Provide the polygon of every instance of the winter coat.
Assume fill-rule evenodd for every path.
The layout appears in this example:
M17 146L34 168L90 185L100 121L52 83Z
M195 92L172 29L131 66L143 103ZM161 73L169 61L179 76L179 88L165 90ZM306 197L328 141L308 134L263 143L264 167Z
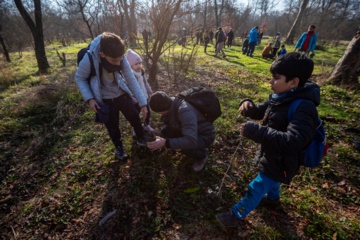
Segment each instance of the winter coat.
M149 99L153 92L151 87L145 75L145 71L144 73L142 69L140 72L133 71L134 75L138 82L142 92L147 100ZM132 95L133 101L136 103L138 103L136 98Z
M101 36L99 36L91 42L89 51L92 56L96 72L96 75L91 77L90 84L87 79L90 74L91 70L91 65L88 54L85 54L83 58L79 64L78 68L75 74L75 79L81 94L82 94L84 100L87 101L94 98L98 102L102 102L101 91L100 68L99 70L100 56L100 42ZM119 72L115 72L115 76L117 81L120 88L130 96L134 95L138 102L140 107L147 106L147 101L143 94L139 85L128 62L125 56L122 61L122 70L123 78Z
M198 138L202 138L206 140L208 147L214 141L216 132L213 123L206 120L206 118L195 108L190 104L183 100L178 98L173 98L173 101L168 113L163 116L162 119L166 127L171 129L172 132L176 132L179 137L176 137L167 139L167 145L172 149L193 149L197 147Z
M244 136L262 145L257 153L255 159L261 172L272 179L282 183L289 184L294 176L297 174L302 150L308 145L314 136L317 125L318 113L316 108L320 103L320 89L315 83L307 82L305 86L293 91L289 91L281 97L275 98L271 95L268 101L257 105L245 112L245 116L254 119L259 120L263 119L263 125L250 121L246 123L244 131ZM291 102L299 97L305 100L301 102L293 116L292 122L288 122L288 110ZM245 101L252 101L249 99L244 99L240 105Z
M226 35L225 34L223 31L217 31L215 34L216 41L217 43L221 42L225 42Z
M232 41L234 38L234 32L233 31L229 31L227 35L228 39L228 40Z
M318 36L317 32L316 34L315 32L311 37L309 43L307 51L314 51L315 49ZM308 32L304 32L300 37L297 42L295 48L295 49L300 48L302 47L307 37Z
M255 42L256 46L258 42L258 32L256 28L252 28L249 34L248 40L249 38L249 43L251 43Z

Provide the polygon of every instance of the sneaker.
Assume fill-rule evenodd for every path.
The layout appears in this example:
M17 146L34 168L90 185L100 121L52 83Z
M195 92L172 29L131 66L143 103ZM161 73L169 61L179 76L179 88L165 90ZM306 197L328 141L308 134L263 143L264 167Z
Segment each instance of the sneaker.
M258 205L258 207L265 207L276 208L280 206L281 204L281 202L279 198L272 200L266 195L262 198L262 199Z
M144 131L149 132L154 132L155 130L149 125L147 125L143 127L144 129Z
M228 56L224 55L223 58L226 58Z
M121 142L121 145L115 148L115 155L119 160L123 160L127 159L128 156L126 152L125 151L123 144Z
M216 219L221 226L221 227L225 228L230 227L237 227L240 221L236 219L235 215L233 213L231 209L230 211L223 213L221 213L216 215Z
M147 141L146 137L141 137L143 138L137 139L137 145L145 147L147 146Z
M192 167L195 172L199 172L203 170L208 160L208 156L207 155L204 159L198 160L194 163Z

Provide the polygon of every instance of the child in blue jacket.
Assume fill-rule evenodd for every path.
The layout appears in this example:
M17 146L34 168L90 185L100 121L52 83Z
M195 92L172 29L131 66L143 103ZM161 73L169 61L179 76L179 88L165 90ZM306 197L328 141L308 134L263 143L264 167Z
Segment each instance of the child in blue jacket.
M251 99L246 99L242 100L239 106L239 111L243 116L258 120L262 120L262 124L252 121L241 124L240 129L240 135L250 139L261 145L255 159L260 172L249 185L247 193L238 203L234 204L230 211L216 215L218 222L224 227L229 227L244 226L244 218L261 203L263 205L275 205L280 203L280 183L289 184L298 171L302 151L312 139L314 136L317 125L318 113L316 107L320 102L320 88L314 83L308 81L312 73L314 65L313 60L298 52L292 52L276 59L271 66L270 70L272 77L269 83L273 92L270 96L268 101L256 105ZM289 122L287 115L291 102L299 98L305 99L300 104L293 116L293 119Z

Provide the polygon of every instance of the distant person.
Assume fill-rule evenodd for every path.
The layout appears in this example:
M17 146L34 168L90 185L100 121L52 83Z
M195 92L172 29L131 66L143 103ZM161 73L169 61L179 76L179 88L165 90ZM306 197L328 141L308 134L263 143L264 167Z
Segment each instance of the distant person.
M128 157L123 144L119 126L119 110L135 130L138 145L142 146L146 146L147 140L144 135L144 130L137 110L132 100L131 96L135 97L138 103L144 118L147 116L147 102L142 91L126 58L123 57L125 53L125 46L123 40L114 33L104 32L92 41L90 45L90 53L85 55L80 62L75 75L75 80L84 100L88 103L90 108L97 113L98 120L105 124L111 139L115 147L115 154L118 159L123 160ZM87 78L91 75L91 62L88 54L91 54L94 66L96 70L96 75L91 77L89 82Z
M221 27L219 27L219 28L215 35L216 41L216 48L215 55L216 57L218 53L221 52L224 59L226 56L226 55L223 49L224 44L225 40L225 36L226 36Z
M258 43L260 46L261 42L263 35L263 31L261 30L258 34Z
M187 36L187 30L184 28L183 27L181 34L181 43L182 47L185 47L187 39L186 40Z
M281 37L280 33L277 33L274 39L274 42L272 52L273 56L276 56L277 52L280 47L281 43Z
M314 56L314 51L316 46L318 35L319 34L315 33L315 27L314 25L310 25L307 32L304 32L300 37L297 42L295 46L295 50L302 52L307 55ZM311 51L311 55L310 53Z
M240 125L240 135L260 144L260 149L256 156L256 160L260 172L250 183L247 191L244 197L237 203L233 205L230 211L215 215L222 227L243 227L245 224L244 220L248 214L254 210L258 205L273 207L273 209L281 204L280 199L280 183L289 184L293 178L298 172L303 149L308 145L313 138L318 124L318 113L316 107L320 102L320 90L319 86L312 82L308 81L312 73L314 66L313 60L297 52L291 52L275 60L270 67L272 78L269 82L273 92L270 96L268 101L258 104L249 99L242 100L240 104L239 111L244 117L249 117L257 121L248 121ZM299 98L304 99L300 104L293 116L293 118L289 123L287 116L291 102ZM264 120L260 124L258 120Z
M245 55L247 53L249 45L249 42L248 37L245 37L245 39L243 43L242 49L242 53Z
M205 30L203 34L204 44L204 53L207 53L207 47L210 41L209 33L210 32L206 30L206 32Z
M145 75L145 70L142 64L142 60L140 56L136 52L131 49L129 49L126 55L126 59L127 59L133 71L134 75L138 82L141 90L143 94L147 100L148 103L148 101L153 92L151 87L147 80L146 76ZM147 109L148 111L146 116L144 120L144 130L148 132L153 132L154 130L150 125L150 121L151 113L149 105L147 105ZM138 110L139 111L140 111L140 107L138 102L135 97L133 99ZM132 134L135 135L137 134Z
M149 36L148 32L145 28L142 33L144 43L147 44Z
M211 44L213 44L214 33L210 28L209 33L209 35Z
M272 43L268 43L265 47L264 45L264 48L262 52L262 57L266 59L273 59L274 57L274 55L272 53Z
M249 44L248 51L246 55L252 57L253 57L253 54L255 47L258 43L258 26L254 26L256 27L252 28L249 34Z
M201 41L202 35L201 30L198 30L196 33L196 41L195 45L199 44L199 41L201 45Z
M227 37L227 43L228 49L231 49L234 37L234 33L232 29L228 32Z
M207 120L206 117L190 104L180 98L170 97L163 91L156 91L151 97L149 102L151 110L160 114L164 124L161 130L160 136L156 136L156 141L148 142L148 146L152 151L164 147L171 149L180 149L182 153L194 159L194 163L192 169L196 172L201 171L205 166L208 160L208 155L206 150L214 141L216 132L213 123Z
M278 51L278 55L279 57L285 55L287 52L284 44L280 46L282 47L281 48L279 52Z

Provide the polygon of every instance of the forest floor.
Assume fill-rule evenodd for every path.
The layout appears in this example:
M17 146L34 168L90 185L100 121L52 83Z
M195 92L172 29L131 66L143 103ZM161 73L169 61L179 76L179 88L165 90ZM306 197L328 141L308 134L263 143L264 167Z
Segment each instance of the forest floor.
M174 82L164 73L158 74L159 88L172 96L192 86L202 86L213 89L217 92L223 107L223 116L215 122L217 138L209 150L210 158L206 168L198 174L191 171L192 161L177 151L169 150L150 151L146 148L137 146L132 140L129 124L121 117L121 127L130 158L126 161L115 160L113 148L105 128L93 122L93 114L81 100L73 79L73 73L61 81L28 89L17 90L17 96L10 101L3 95L1 105L1 116L8 121L1 121L0 168L0 239L242 239L358 239L360 235L359 215L360 152L352 140L360 139L359 115L354 119L345 121L342 117L325 114L321 116L330 132L329 139L330 149L321 166L315 169L303 168L290 185L282 185L282 205L277 209L258 208L246 218L246 230L237 228L226 230L220 228L215 219L215 214L226 211L243 196L249 183L259 173L252 161L258 145L246 139L240 139L236 125L245 120L236 115L237 105L242 98L256 95L265 86L263 78L243 69L241 74L248 80L240 84L232 79L224 71L215 69L210 71L202 66L195 66L194 75ZM324 94L324 102L350 101L338 92L352 94L348 111L359 111L359 95L356 91L330 89L331 94ZM152 125L158 133L161 125L158 114L153 114ZM231 61L231 53L230 60L208 56L226 67ZM248 87L256 89L246 93ZM22 121L13 124L15 118ZM322 76L316 76L318 82Z

